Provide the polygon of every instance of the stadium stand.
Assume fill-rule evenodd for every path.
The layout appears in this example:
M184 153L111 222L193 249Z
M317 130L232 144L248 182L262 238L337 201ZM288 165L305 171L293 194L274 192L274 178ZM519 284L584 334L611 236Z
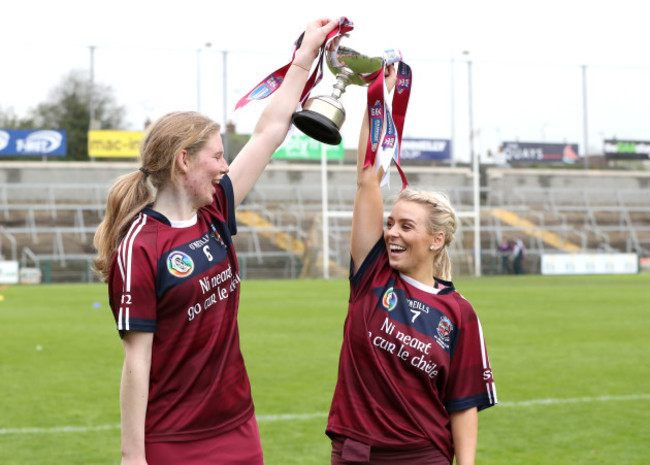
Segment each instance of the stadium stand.
M527 247L526 272L539 273L540 254L552 252L626 252L650 257L650 173L566 170L491 169L483 173L481 196L481 241L482 273L499 273L498 245L502 240L521 238ZM92 238L104 212L104 200L115 177L136 168L133 164L102 164L96 163L50 166L23 163L0 174L0 259L20 260L22 265L40 268L45 282L97 280L91 269ZM272 164L237 211L239 233L235 238L242 278L279 278L320 277L323 273L321 174L319 165ZM346 277L349 265L349 233L355 186L355 167L335 164L328 167L328 228L330 277ZM471 171L466 168L408 167L406 173L412 186L428 189L438 189L447 193L459 212L472 211ZM473 270L473 227L471 218L463 218L452 251L455 274L470 274ZM398 187L393 186L387 197L397 195ZM2 162L3 169L12 162ZM392 182L399 183L397 175Z

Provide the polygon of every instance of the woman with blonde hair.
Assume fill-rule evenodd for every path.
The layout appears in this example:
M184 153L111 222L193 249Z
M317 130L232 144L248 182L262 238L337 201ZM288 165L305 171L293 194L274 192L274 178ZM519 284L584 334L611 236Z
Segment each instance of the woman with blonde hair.
M174 112L161 117L147 131L141 145L141 169L120 178L109 192L106 215L94 238L98 254L95 263L96 270L108 284L110 303L123 344L124 358L120 394L122 433L122 464L167 464L200 465L211 463L254 465L264 463L249 382L240 348L237 317L240 288L237 259L231 238L236 232L235 209L250 191L289 130L291 117L297 106L312 64L328 35L337 25L337 21L319 20L309 24L284 79L262 113L250 140L229 167L225 159L218 124L195 112Z
M366 113L359 138L357 185L352 224L351 242L350 298L340 358L339 373L328 420L327 433L332 440L332 465L353 464L450 465L455 455L458 465L474 464L478 425L478 411L496 403L496 393L479 320L470 303L456 291L451 281L452 268L448 249L453 240L458 224L457 216L444 194L405 189L398 196L383 227L383 200L379 185L383 172L372 166L364 167L369 125ZM390 66L386 81L390 91L395 84L395 70Z

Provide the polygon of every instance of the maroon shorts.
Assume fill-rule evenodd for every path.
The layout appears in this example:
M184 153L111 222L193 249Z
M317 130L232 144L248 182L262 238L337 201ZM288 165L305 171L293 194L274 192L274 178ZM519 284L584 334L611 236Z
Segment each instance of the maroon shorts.
M157 442L145 444L147 465L208 465L212 464L247 465L263 465L263 457L258 426L254 414L249 420L237 428L215 437L202 440L177 442Z
M331 465L350 465L359 464L382 465L451 465L448 460L439 449L432 445L424 448L409 450L405 450L383 449L370 446L348 438L338 437L332 440L332 446Z

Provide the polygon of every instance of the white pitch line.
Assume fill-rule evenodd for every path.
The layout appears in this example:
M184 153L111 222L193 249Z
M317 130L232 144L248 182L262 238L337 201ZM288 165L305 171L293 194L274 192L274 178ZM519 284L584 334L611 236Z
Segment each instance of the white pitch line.
M71 433L101 431L117 429L121 429L119 424L117 425L111 425L89 426L85 427L81 426L71 426L49 427L35 427L13 428L8 428L0 429L0 435L19 434L39 434L62 433Z
M650 394L639 394L637 395L605 396L573 398L559 398L535 399L526 401L500 402L498 405L502 407L527 407L543 405L568 404L580 403L609 402L640 400L650 400ZM114 425L84 426L36 427L10 428L0 428L0 436L5 435L40 434L73 433L80 433L120 429L120 424ZM329 415L325 412L320 413L298 414L262 415L257 416L258 423L268 423L280 421L288 421L305 420L317 418L325 418Z
M567 404L580 403L603 402L621 401L640 400L650 400L650 394L640 394L636 395L606 396L574 398L567 398L565 399L559 398L537 399L525 401L501 402L497 405L505 407L526 407L540 405Z

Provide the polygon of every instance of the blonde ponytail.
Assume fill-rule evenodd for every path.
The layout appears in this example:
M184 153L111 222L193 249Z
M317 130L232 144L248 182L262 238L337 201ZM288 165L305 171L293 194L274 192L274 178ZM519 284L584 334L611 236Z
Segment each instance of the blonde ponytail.
M446 245L436 251L433 261L434 263L434 276L447 281L451 281L452 277L452 265L448 250Z

